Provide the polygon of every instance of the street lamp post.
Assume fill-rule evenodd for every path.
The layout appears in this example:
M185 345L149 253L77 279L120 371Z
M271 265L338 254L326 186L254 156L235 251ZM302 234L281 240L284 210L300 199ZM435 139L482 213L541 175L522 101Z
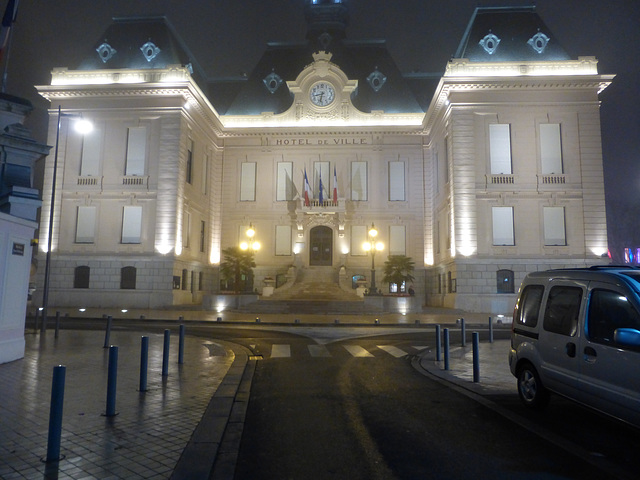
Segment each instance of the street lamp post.
M371 282L369 295L377 295L378 291L376 286L375 275L375 255L377 251L381 251L384 249L384 245L381 241L377 242L375 240L378 233L373 222L368 232L368 241L363 244L364 251L370 252L371 256Z
M45 263L44 283L43 288L42 315L43 325L46 324L48 303L50 276L51 250L52 250L53 230L54 212L56 189L59 143L62 116L82 118L78 115L61 113L61 107L59 104L58 109L56 135L51 192L51 199L49 217L47 247ZM92 128L91 122L86 121L76 123L76 130L80 133L84 134L89 132Z

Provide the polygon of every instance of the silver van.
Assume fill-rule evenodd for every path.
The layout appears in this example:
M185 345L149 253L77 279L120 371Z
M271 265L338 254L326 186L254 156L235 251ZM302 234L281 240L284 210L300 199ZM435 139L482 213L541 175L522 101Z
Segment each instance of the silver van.
M608 266L553 270L528 274L521 285L514 311L509 358L511 372L516 377L519 396L524 404L533 408L543 408L548 403L550 391L556 393L636 426L640 425L640 269Z

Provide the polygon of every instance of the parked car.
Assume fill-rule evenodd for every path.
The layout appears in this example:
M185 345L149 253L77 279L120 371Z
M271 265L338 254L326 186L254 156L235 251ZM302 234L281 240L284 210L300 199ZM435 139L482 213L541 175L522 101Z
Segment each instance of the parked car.
M524 404L533 408L544 408L549 400L549 391L558 394L634 425L640 426L640 269L608 266L598 266L589 268L551 270L527 274L520 288L514 311L509 359L511 372L516 377L519 396Z

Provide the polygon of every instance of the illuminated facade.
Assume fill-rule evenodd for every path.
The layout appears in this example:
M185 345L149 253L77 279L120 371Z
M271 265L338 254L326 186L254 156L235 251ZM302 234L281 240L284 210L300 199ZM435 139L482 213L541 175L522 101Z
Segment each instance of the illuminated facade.
M51 305L149 307L198 303L220 289L219 269L222 249L240 244L251 224L262 247L256 253L255 289L275 286L275 294L309 272L350 290L352 280L370 275L371 259L362 246L373 222L385 247L377 258L380 268L387 255L407 255L416 262L414 289L424 304L507 314L520 281L529 270L599 263L607 250L598 94L613 77L598 74L594 58L569 59L531 8L476 10L459 49L441 77L401 76L382 42L346 42L347 11L339 0L307 2L308 36L305 45L270 45L254 72L242 81L206 81L169 26L161 19L116 20L85 62L75 69L54 69L51 85L37 87L52 104L51 111L80 114L94 122L94 133L83 137L68 130L68 119L63 117L54 230ZM52 166L47 162L40 236L47 239ZM52 113L49 139L55 139L57 117ZM394 290L379 277L378 284L385 293Z

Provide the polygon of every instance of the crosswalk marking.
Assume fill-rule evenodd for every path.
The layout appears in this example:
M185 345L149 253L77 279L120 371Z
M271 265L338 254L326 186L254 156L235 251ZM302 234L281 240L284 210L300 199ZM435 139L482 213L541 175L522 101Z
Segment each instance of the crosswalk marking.
M373 357L373 355L365 349L357 345L344 345L344 348L354 357Z
M412 346L412 348L417 349L415 350L421 351L426 349L430 347L426 346Z
M317 345L313 344L315 345L308 345L308 349L312 357L331 357L331 355L325 345Z
M403 348L408 349L409 352L394 345L375 345L378 349L395 358L401 358L413 353L413 350L420 351L429 348L428 346L408 346ZM334 350L330 351L327 345L315 344L308 344L307 348L310 356L316 358L330 358L338 353ZM342 346L352 357L361 358L366 358L380 356L380 354L373 354L365 348L359 345L348 344ZM272 344L270 358L290 358L292 355L290 344Z
M271 358L278 358L289 357L291 356L291 352L290 345L286 344L273 344L272 347Z
M400 349L394 346L390 345L377 345L378 348L384 351L385 351L396 358L402 357L406 355L407 355L407 353Z

